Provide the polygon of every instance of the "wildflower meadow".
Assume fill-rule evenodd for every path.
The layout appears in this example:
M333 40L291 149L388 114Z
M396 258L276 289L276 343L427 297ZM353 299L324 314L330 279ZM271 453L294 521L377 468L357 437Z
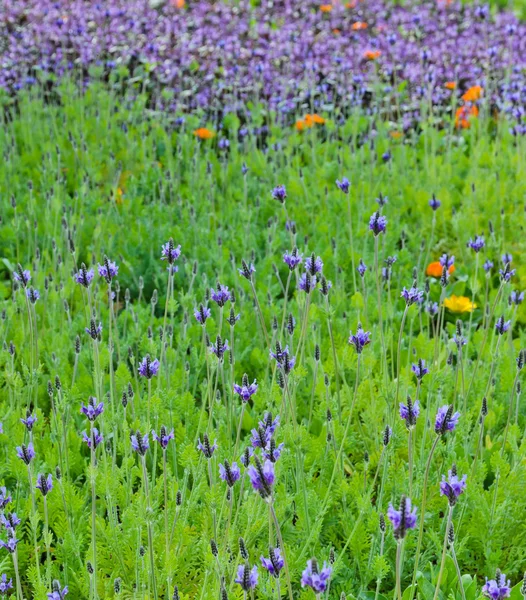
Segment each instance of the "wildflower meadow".
M0 6L0 259L0 599L275 600L519 600L526 597L526 409L521 395L526 357L526 114L526 28L522 5L372 0L314 3L285 0L253 2L17 0Z

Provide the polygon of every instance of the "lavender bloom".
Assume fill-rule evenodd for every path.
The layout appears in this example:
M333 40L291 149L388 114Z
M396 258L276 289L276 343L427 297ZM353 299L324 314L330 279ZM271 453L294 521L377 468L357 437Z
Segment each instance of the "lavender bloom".
M465 474L460 480L456 472L456 468L455 468L448 471L448 476L447 481L445 476L442 476L442 480L440 484L440 491L441 495L446 496L448 499L450 506L454 506L458 498L466 489L466 481L467 477Z
M433 211L436 211L441 206L441 202L435 197L435 194L433 194L431 199L429 201L429 205Z
M317 282L317 278L314 276L312 276L307 272L302 274L299 280L298 284L298 288L308 294L314 289L316 288Z
M12 554L16 551L17 544L18 544L20 540L16 539L13 532L10 532L13 534L8 536L7 543L0 539L0 547L5 548Z
M98 429L94 427L92 430L93 436L94 447L97 448L99 444L103 441L103 436L99 433ZM87 444L88 448L92 449L92 436L88 435L85 430L82 434L83 441Z
M16 513L11 513L5 514L1 513L0 516L0 521L6 530L14 535L14 532L18 526L21 522Z
M306 258L304 266L307 272L315 279L315 275L322 272L323 267L323 263L320 257L316 257L313 253L311 256Z
M523 302L524 298L524 292L520 292L516 290L513 290L510 294L510 295L508 299L509 306L514 305L518 306L519 305Z
M21 283L23 287L26 287L31 279L31 274L29 270L23 270L20 264L18 264L17 269L13 272L13 276L15 280L19 283Z
M284 566L284 560L281 554L280 548L269 548L269 557L268 559L263 556L259 557L263 566L269 573L271 575L275 577L279 577L279 573Z
M252 446L247 446L244 451L242 456L240 457L240 461L246 468L250 465L250 460L254 454L254 450Z
M350 333L348 343L354 346L357 353L361 354L365 346L370 343L370 332L365 332L359 323L356 334Z
M387 513L387 515L393 526L395 539L400 540L405 537L407 530L415 528L417 520L416 507L412 508L411 499L405 496L402 496L399 511L395 510L392 504L390 504Z
M233 487L234 483L239 480L241 475L240 470L236 462L232 462L232 466L226 459L223 464L219 464L219 468L220 478L226 482L229 487Z
M211 315L211 309L207 307L206 307L202 304L200 304L199 308L195 309L194 314L195 317L198 322L202 325L204 325L206 321Z
M367 266L364 263L362 259L360 259L359 264L357 268L357 270L360 276L363 278L367 270Z
M271 194L273 199L278 200L282 205L285 201L287 197L286 189L284 185L278 185L272 190Z
M400 402L399 407L399 413L401 418L405 421L407 429L412 429L416 425L416 421L420 413L420 408L418 400L413 403L411 398L408 395L407 400L407 405Z
M52 586L52 592L47 594L48 600L64 600L64 598L68 593L69 591L67 586L61 587L60 583L56 580L54 580Z
M9 592L9 590L13 588L13 586L12 579L7 580L7 577L5 573L1 575L0 582L0 594L5 595Z
M5 486L1 486L3 487L0 487L0 511L4 509L12 501L12 497L8 494Z
M170 238L168 242L162 245L162 253L161 260L167 260L171 266L179 257L181 253L181 245L175 246L172 238Z
M481 236L477 235L474 240L470 238L469 242L467 243L467 247L471 248L475 253L479 252L484 248L485 244L485 240L483 236Z
M453 405L444 405L438 409L435 422L435 432L439 435L444 435L449 431L453 431L456 427L461 413L457 412L453 413Z
M342 177L341 182L340 180L336 180L336 184L339 189L345 194L348 194L350 189L350 182L346 177Z
M144 457L149 447L149 438L148 434L145 434L144 437L138 429L135 434L130 435L130 438L132 449L140 455Z
M169 441L174 439L174 433L173 429L170 433L167 433L167 430L165 426L161 426L160 430L159 435L152 429L152 439L158 443L164 451L167 448Z
M249 281L252 279L252 273L255 273L256 271L255 267L252 263L248 264L245 260L242 260L242 268L238 270L239 274Z
M31 441L27 446L23 444L20 446L16 447L17 455L26 465L29 465L35 456L34 446Z
M267 447L262 449L262 455L265 459L269 460L274 463L278 460L282 452L284 447L284 443L280 443L277 447L274 439L270 439L270 441Z
M375 200L379 206L381 208L388 204L389 200L387 196L385 196L381 193L379 193L379 195Z
M497 334L502 335L509 330L511 325L511 320L505 321L503 316L502 316L497 319L495 326L495 329Z
M495 580L488 580L486 577L486 582L482 589L482 594L491 600L502 600L510 596L511 590L511 585L509 580L506 580L506 576L498 571Z
M429 373L429 369L426 367L425 360L421 359L420 359L416 362L418 363L413 363L411 369L417 378L417 379L421 381L425 375Z
M302 574L301 583L302 587L311 587L314 592L318 593L326 591L332 570L333 569L324 562L321 572L319 570L318 562L314 558L307 561L307 566Z
M419 290L415 287L411 287L409 290L404 287L401 293L401 297L405 300L407 306L410 306L415 303L419 303L423 302L424 298L424 291Z
M502 281L507 283L511 281L511 278L515 275L516 271L515 269L512 269L510 263L506 263L503 269L499 269L499 271L500 277Z
M216 440L213 445L210 445L209 439L206 433L203 437L203 441L202 443L199 437L197 447L203 454L209 460L213 455L215 451L218 447Z
M95 341L100 341L101 337L102 329L102 323L101 323L97 326L94 320L92 318L91 320L90 326L89 328L85 328L85 332Z
M138 370L139 374L143 377L150 379L157 375L160 367L160 363L158 359L151 360L150 355L146 355L143 359L139 365Z
M227 302L231 300L231 293L226 285L225 287L219 283L217 283L216 289L211 288L211 298L219 307L223 307Z
M488 259L484 262L483 267L484 270L488 275L494 266L494 263Z
M427 303L425 308L426 312L432 316L436 315L438 313L439 309L438 303L431 301Z
M272 486L275 480L274 465L270 460L265 460L264 465L262 465L259 459L255 455L255 466L250 465L247 471L254 490L258 492L263 499L269 499L272 494Z
M74 275L74 279L77 284L81 285L86 288L88 288L92 281L94 277L94 269L87 269L85 264L82 262L81 269Z
M392 157L392 155L390 151L387 151L383 153L381 157L383 162L386 163L390 161Z
M290 254L286 252L283 256L283 259L291 271L292 271L298 266L302 263L303 257L298 252L297 248L294 248Z
M34 425L37 420L37 417L28 412L25 419L20 419L20 420L25 426L28 431L32 431Z
M98 416L103 413L104 407L104 403L102 402L96 404L97 399L91 395L88 400L88 404L86 407L83 403L81 407L81 412L86 415L89 421L91 422L95 421Z
M248 384L248 377L245 373L242 379L242 385L234 384L233 388L235 393L237 393L244 404L249 401L252 395L253 395L257 392L258 386L255 379L252 384Z
M385 233L387 224L387 220L385 216L381 215L378 211L370 217L369 228L376 237L381 233Z
M248 564L238 566L237 575L235 582L239 584L244 591L248 591L255 588L258 582L258 570L256 565L251 570Z
M221 337L218 334L215 344L211 344L210 351L216 355L220 362L223 360L224 353L229 350L228 340L225 340L223 344Z
M275 359L278 363L282 363L284 359L285 356L289 354L289 350L288 345L283 349L281 347L279 343L277 341L275 349L277 351L273 352L271 349L269 353L271 358Z
M37 290L32 287L30 287L26 289L26 295L29 300L32 304L35 304L40 298L40 294Z
M451 256L446 253L440 257L439 261L442 267L443 267L448 271L454 265L455 257Z
M98 271L99 275L105 279L107 283L111 283L112 279L118 275L119 266L115 262L109 261L106 256L104 259L104 263L102 266L99 262L98 267Z
M41 492L44 497L53 489L53 482L52 475L48 473L47 477L41 474L37 475L37 481L36 486Z
M513 258L511 254L509 253L505 253L501 256L501 260L504 266L505 265L511 264Z

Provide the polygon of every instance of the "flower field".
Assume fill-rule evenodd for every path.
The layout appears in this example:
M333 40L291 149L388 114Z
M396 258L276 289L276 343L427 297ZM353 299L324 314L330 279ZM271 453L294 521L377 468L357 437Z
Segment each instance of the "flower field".
M497 600L526 598L526 411L521 392L525 361L526 62L526 29L520 9L449 2L247 3L16 0L0 7L1 195L0 286L0 598L28 599L335 600Z

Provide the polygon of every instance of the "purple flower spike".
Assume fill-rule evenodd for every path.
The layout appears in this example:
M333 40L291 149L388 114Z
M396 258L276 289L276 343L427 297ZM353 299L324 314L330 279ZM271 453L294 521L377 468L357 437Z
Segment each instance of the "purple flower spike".
M494 266L494 263L488 259L484 262L483 267L483 268L487 275L488 274L490 273Z
M0 540L0 547L5 548L12 554L16 551L16 548L20 540L16 539L12 530L10 530L10 534L8 536L7 542Z
M506 580L506 575L497 570L496 579L494 580L488 580L486 577L486 582L482 589L482 594L491 600L502 600L510 596L511 590L511 585L509 580Z
M364 263L362 259L360 259L359 264L357 268L357 270L360 276L363 278L367 270L367 266Z
M102 266L99 262L98 267L98 271L99 275L105 279L107 283L111 283L112 279L118 275L119 266L114 262L110 261L107 257L105 257Z
M273 199L277 200L282 204L284 203L287 197L286 189L284 185L278 185L272 190L271 194Z
M34 458L35 454L34 447L31 441L27 446L23 444L20 446L16 447L17 456L28 466Z
M424 299L424 292L419 290L415 287L411 287L409 290L404 287L401 293L401 297L405 300L407 306L410 306L415 303L422 303Z
M11 495L8 495L7 490L5 486L1 486L3 487L0 487L0 510L4 510L7 505L12 502L12 498Z
M306 270L311 276L311 277L315 278L316 274L321 273L323 268L323 263L320 257L316 257L313 253L311 256L305 259L304 265Z
M524 300L525 295L524 292L520 292L517 290L512 290L508 299L508 302L510 306L514 305L517 306L521 304Z
M252 274L256 272L255 266L251 263L249 264L244 260L242 260L242 268L238 268L238 271L241 276L250 281L252 278Z
M162 245L162 253L161 260L167 260L171 266L179 257L181 253L181 245L175 246L172 238L170 238L168 242Z
M369 228L376 237L381 233L385 233L387 224L387 220L385 216L381 215L378 211L370 217L369 224Z
M258 386L255 379L252 384L248 384L248 376L244 373L242 380L242 385L234 384L233 388L235 393L237 393L244 404L249 401L252 395L256 393L258 389Z
M419 359L417 363L413 363L411 369L417 378L417 379L421 381L425 375L429 373L429 369L426 366L425 360L421 359Z
M214 344L211 344L210 349L211 352L216 355L221 362L225 353L230 349L228 343L228 339L223 342L221 336L218 335Z
M74 279L77 284L81 285L86 288L88 288L92 281L94 277L94 269L87 269L85 264L83 263L79 271L74 275Z
M270 460L266 460L262 466L261 462L255 455L255 466L250 465L247 471L254 490L258 492L263 499L270 499L272 494L272 486L275 480L274 465Z
M37 481L36 486L41 492L44 497L53 489L53 482L52 475L48 473L47 477L41 474L37 475Z
M511 264L511 263L513 259L512 255L509 253L504 253L501 257L502 264L505 265Z
M147 433L143 436L139 430L134 434L130 435L130 439L132 447L132 449L140 455L144 457L149 447L149 437Z
M6 530L13 533L21 522L16 513L8 513L6 514L0 514L0 521Z
M19 263L16 270L13 273L14 279L24 287L26 287L31 279L31 274L29 270L24 270Z
M446 268L448 270L453 266L455 261L455 257L451 256L446 253L440 257L439 261L442 267Z
M339 189L345 194L348 194L350 189L350 182L346 177L342 177L341 182L340 180L336 180L336 184Z
M158 443L164 451L167 448L169 441L174 439L174 433L173 429L169 434L165 426L161 426L158 436L155 431L152 430L152 439Z
M317 278L314 276L312 276L307 272L302 274L299 280L298 284L298 288L308 294L314 289L316 288L317 282Z
M95 448L97 448L99 444L103 442L103 436L99 433L98 429L94 427L93 430L93 440ZM92 438L90 434L89 436L85 430L82 434L83 441L87 444L88 448L92 449Z
M393 526L395 540L400 540L404 538L408 529L415 529L417 521L416 508L412 508L412 504L410 498L402 495L399 511L395 510L392 504L390 504L387 513L387 515Z
M95 321L91 318L90 327L85 328L85 332L95 341L100 341L102 332L102 323L101 323L97 326Z
M1 575L0 582L0 594L5 595L10 591L13 587L12 579L7 580L7 577L5 573Z
M67 595L69 591L67 585L62 588L60 582L54 579L52 586L52 592L47 594L48 600L64 600L65 596Z
M269 460L274 463L279 459L283 450L285 444L281 443L276 446L275 440L271 439L267 447L262 448L262 455L265 459Z
M205 324L207 319L211 316L211 309L207 307L202 304L200 304L199 308L195 308L194 315L196 319L201 325Z
M479 253L485 246L485 240L483 236L477 235L474 240L470 238L469 242L467 243L467 247L471 248L475 253Z
M219 307L223 307L227 302L231 300L231 293L226 285L225 287L219 283L217 283L216 289L211 288L211 298Z
M431 199L429 201L429 205L433 211L436 211L441 206L441 202L436 198L434 194L433 194Z
M86 406L82 403L81 411L88 419L91 422L95 421L98 416L103 413L104 407L103 401L97 404L97 398L90 396L88 401L88 405Z
M278 577L281 570L284 566L284 560L281 554L281 550L278 548L269 548L269 557L268 559L263 556L259 557L263 566L269 573L271 576Z
M456 503L459 496L465 491L467 475L464 475L460 480L456 471L456 466L452 466L454 467L448 471L448 477L442 476L442 480L440 484L440 491L441 495L446 496L448 499L450 506L454 506Z
M208 459L212 458L213 455L218 446L216 442L211 446L208 436L205 434L203 437L203 443L199 438L197 448L202 452L204 456Z
M317 560L313 558L307 561L307 566L302 574L301 583L302 587L310 587L314 592L318 593L326 591L332 571L332 568L324 562L323 567L320 572Z
M28 412L25 419L20 419L20 420L25 426L28 431L32 431L34 425L37 420L37 417Z
M240 470L236 462L232 462L232 466L226 459L223 464L219 464L219 468L220 478L227 483L228 487L234 487L235 482L239 480L241 475Z
M235 582L239 584L244 591L249 591L253 589L257 586L258 580L258 571L257 566L253 566L251 570L249 566L250 565L247 564L238 566L237 575Z
M461 413L457 412L453 413L453 405L444 405L438 409L435 422L435 432L439 435L444 435L448 432L453 431L456 427Z
M511 320L505 321L503 316L502 316L497 319L495 326L495 329L497 334L502 335L507 332L510 328L511 324Z
M150 356L146 355L141 362L138 368L138 371L141 376L150 379L157 375L160 367L160 363L158 359L151 360Z
M365 346L370 343L370 333L363 330L361 324L359 324L355 335L350 331L350 336L348 342L355 347L356 353L361 354Z
M40 298L40 293L35 289L32 287L30 287L26 289L26 295L29 300L32 304L36 304L36 303Z
M515 275L516 271L516 270L511 268L511 263L506 263L504 267L505 268L499 269L499 271L500 277L502 281L507 283L511 281L511 278Z
M283 259L291 271L292 271L302 263L303 257L298 252L297 248L294 248L289 255L287 252L283 255Z
M420 408L418 399L414 404L409 396L407 398L407 404L399 403L399 413L401 418L405 421L407 429L412 429L416 425L416 421L420 413Z

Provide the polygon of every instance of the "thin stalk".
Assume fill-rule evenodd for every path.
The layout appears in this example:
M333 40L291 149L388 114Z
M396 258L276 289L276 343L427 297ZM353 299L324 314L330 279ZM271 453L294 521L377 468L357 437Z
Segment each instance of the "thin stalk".
M440 587L444 569L447 549L448 542L448 538L449 530L451 525L453 508L450 504L449 508L444 540L441 560L439 572L435 588L434 599L432 600L437 600L440 591Z
M270 510L275 526L280 548L282 550L283 554L284 563L287 582L288 592L289 596L289 600L293 600L293 595L290 575L288 562L280 528L274 508L273 503L273 499L271 499L269 506L270 506Z
M153 535L151 521L151 509L149 492L148 477L145 456L142 456L143 478L143 486L146 502L148 537L148 541L150 562L151 578L150 576L153 592L154 600L158 599L156 583L154 554L153 545Z

